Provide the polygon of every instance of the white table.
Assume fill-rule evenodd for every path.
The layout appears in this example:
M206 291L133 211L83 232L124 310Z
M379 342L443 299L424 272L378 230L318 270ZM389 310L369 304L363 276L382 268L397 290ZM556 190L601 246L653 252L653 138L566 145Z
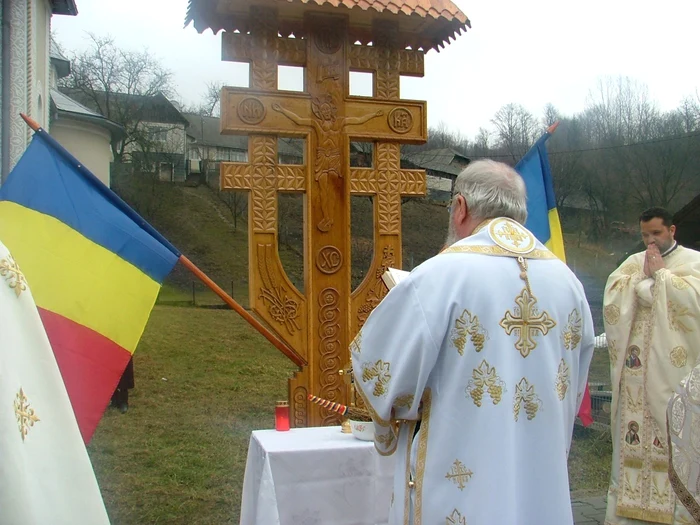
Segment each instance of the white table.
M339 426L295 429L285 432L266 430L252 432L247 459L241 506L241 525L378 525L387 523L392 488L394 457L382 457L377 453L372 442L356 440L351 434L342 434Z

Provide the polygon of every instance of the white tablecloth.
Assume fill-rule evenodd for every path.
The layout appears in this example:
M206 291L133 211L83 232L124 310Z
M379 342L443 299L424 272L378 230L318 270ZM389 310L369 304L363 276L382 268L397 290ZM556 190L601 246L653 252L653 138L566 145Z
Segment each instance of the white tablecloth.
M270 430L254 431L251 435L243 487L240 525L378 525L387 523L392 488L394 457L382 457L375 450L372 442L356 440L351 434L343 434L338 426L295 429L285 432Z

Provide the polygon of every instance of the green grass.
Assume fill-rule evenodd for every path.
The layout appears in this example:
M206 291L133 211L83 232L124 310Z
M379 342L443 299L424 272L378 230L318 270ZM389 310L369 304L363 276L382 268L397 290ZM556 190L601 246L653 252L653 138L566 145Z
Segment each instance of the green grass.
M606 493L609 484L612 456L612 443L610 433L591 429L587 429L576 426L569 455L569 469L570 489L573 497L599 496Z
M287 380L293 371L293 366L232 311L156 306L135 356L135 389L131 391L129 411L124 415L113 409L107 411L89 447L89 451L112 523L120 525L165 523L170 524L214 524L237 523L248 442L252 429L272 428L275 400L286 398Z

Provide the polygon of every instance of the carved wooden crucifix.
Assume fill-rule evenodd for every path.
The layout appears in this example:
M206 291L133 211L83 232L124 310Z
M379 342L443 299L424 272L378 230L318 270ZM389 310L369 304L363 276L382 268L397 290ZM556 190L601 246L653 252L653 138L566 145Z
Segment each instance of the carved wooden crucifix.
M424 102L399 100L398 74L422 75L422 52L399 49L388 39L377 38L378 47L356 46L348 39L347 18L310 13L305 16L303 38L295 39L278 37L274 10L263 8L251 9L250 33L224 36L224 58L247 61L251 64L252 89L226 88L222 91L222 133L249 135L249 163L222 163L222 188L249 190L250 296L251 308L309 363L289 382L293 425L300 426L338 423L338 415L308 404L306 395L313 394L332 401L347 402L347 387L337 373L349 359L348 346L359 326L358 313L373 288L375 296L382 293L376 286L376 273L390 252L393 266L401 266L400 204L402 195L423 195L425 190L425 172L400 169L400 143L423 143L428 137ZM294 288L285 274L277 252L277 197L279 191L303 192L305 201L304 295ZM350 193L375 195L375 257L368 277L353 295L351 287L350 224ZM349 96L349 69L375 70L376 78L392 79L381 100ZM305 93L276 92L277 64L302 64L306 67ZM275 145L278 136L305 138L304 166L278 165ZM349 141L371 141L376 143L376 166L366 169L349 169ZM369 310L379 302L371 300Z

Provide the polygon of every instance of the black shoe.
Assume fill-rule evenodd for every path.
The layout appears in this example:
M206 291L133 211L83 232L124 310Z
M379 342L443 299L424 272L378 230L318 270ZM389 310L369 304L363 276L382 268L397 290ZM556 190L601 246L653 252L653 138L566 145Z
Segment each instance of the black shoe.
M124 402L125 403L121 403L118 408L119 410L122 414L127 412L128 408L128 403Z

